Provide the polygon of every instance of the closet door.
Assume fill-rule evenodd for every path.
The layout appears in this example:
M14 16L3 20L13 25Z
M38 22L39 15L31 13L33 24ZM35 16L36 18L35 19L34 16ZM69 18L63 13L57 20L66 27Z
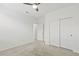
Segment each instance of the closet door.
M70 19L64 19L60 20L60 37L61 41L60 41L61 43L61 47L68 48L66 49L71 49L72 51L73 42L73 37L72 39L73 35L72 31L73 33L72 28L73 25L72 18L68 18Z
M50 35L49 30L50 32L49 25L50 24L45 24L44 27L44 36L45 44L50 45L49 40L50 42Z
M51 25L50 23L50 45L58 46L59 48L59 22L57 20L55 23L54 21Z
M73 30L72 28L73 32L73 46L72 44L73 48L74 51L79 53L79 16L77 15L73 17Z

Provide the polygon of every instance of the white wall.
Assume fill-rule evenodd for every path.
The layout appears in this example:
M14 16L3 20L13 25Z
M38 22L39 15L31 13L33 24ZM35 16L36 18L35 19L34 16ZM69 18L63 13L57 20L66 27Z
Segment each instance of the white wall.
M71 41L72 41L72 45L71 46L72 46L72 50L74 50L74 51L79 51L79 46L78 46L79 45L79 36L78 35L79 35L79 30L78 30L79 29L79 5L71 6L71 7L64 8L54 12L52 12L46 15L45 24L51 24L52 27L51 28L53 29L50 30L51 32L50 38L52 42L51 42L52 45L56 45L57 46L58 45L59 46L58 42L59 43L59 19L63 19L68 17L72 17L72 22L73 23L72 26L73 28L72 28L72 38ZM49 30L46 29L47 31L46 32L49 31ZM46 36L49 33L45 34ZM68 43L66 41L64 43ZM49 28L48 26L47 28ZM67 39L69 38L67 37ZM69 19L68 19L69 20ZM68 27L68 26L67 26ZM60 37L61 38L61 37ZM46 39L45 39L46 40ZM61 40L62 41L62 40ZM62 42L61 43L62 43ZM62 46L61 47L62 47Z
M51 45L52 44L56 46L59 46L59 22L57 18L59 18L57 17L56 16L54 17L54 15L48 15L50 16L46 16L45 22L44 26L45 24L45 34L44 35L46 43L47 44ZM56 19L54 19L55 17L56 17Z
M79 5L75 4L77 5L70 6L66 8L63 8L59 10L53 11L55 12L51 12L47 14L46 14L44 22L45 28L44 39L46 43L47 44L51 44L57 46L59 46L60 45L59 34L60 34L59 31L59 19L63 19L69 17L73 17L71 19L73 20L71 20L73 24L72 25L72 40L71 38L72 44L71 43L72 50L77 51L79 51L79 45L78 47L79 43L79 35L78 37L79 33ZM68 36L67 39L69 39ZM50 30L49 28L50 25ZM67 20L69 20L68 18ZM65 43L67 43L66 41ZM68 26L67 25L67 27L68 27ZM51 33L49 33L49 32L50 32ZM50 37L49 35L50 34ZM60 38L61 40L61 37ZM61 47L62 47L63 46L61 46ZM68 49L68 48L67 47L67 49Z
M45 16L39 16L41 17L37 18L37 23L40 24L44 24L45 18Z
M44 28L43 30L44 24L45 17L44 16L40 16L42 17L37 18L37 38L38 40L42 40L43 42L44 36L44 31L43 33Z
M14 10L12 10L2 6L2 8L0 5L0 50L2 50L14 47L21 45L26 44L30 42L34 41L33 38L33 32L32 34L33 30L33 25L35 18L34 18L31 16L21 13L18 12Z

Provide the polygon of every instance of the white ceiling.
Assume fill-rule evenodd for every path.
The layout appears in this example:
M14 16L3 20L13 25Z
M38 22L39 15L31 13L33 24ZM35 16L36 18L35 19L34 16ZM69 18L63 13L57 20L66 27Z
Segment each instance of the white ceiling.
M43 16L49 12L57 10L63 8L73 5L75 4L69 3L42 3L38 6L39 10L39 12L37 12L31 7L33 6L22 4L24 3L1 3L0 5L1 5L7 8L18 11L19 12L25 13L25 14L37 17Z

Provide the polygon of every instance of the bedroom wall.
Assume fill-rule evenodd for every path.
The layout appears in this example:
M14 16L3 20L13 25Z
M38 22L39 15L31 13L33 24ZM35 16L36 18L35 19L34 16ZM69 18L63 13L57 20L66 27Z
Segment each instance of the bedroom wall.
M69 36L68 38L67 35L63 37L66 37L66 39L70 40L68 41L64 41L65 44L66 42L67 45L65 46L69 46L67 43L72 42L71 45L71 50L79 52L79 45L78 47L79 43L79 35L78 37L79 33L79 5L77 4L75 5L69 6L65 8L60 9L49 13L45 15L44 22L43 20L44 24L44 37L45 43L49 45L53 45L59 47L61 46L59 45L61 45L62 48L63 46L61 44L64 42L62 41L61 37L63 36L59 34L61 33L59 30L59 20L62 19L70 20L65 18L71 17L72 26L72 30L70 28L68 29L71 30L72 32L72 39L69 39ZM61 40L62 42L59 41ZM68 24L67 27L68 28ZM61 29L63 29L62 27ZM69 34L71 34L70 32ZM69 49L68 47L67 49ZM66 29L66 28L65 27L65 29ZM67 31L66 30L66 32L67 32ZM63 31L63 33L64 33L64 32Z
M23 13L21 13L17 11L11 9L5 8L7 7L0 6L0 51L3 50L10 48L11 48L21 45L29 43L33 41L34 41L33 36L33 25L35 22L35 18L31 16L27 15Z
M69 39L70 40L70 42L73 42L71 43L71 50L74 50L74 51L79 51L79 46L78 45L79 45L79 36L78 35L79 35L79 30L78 30L79 29L79 5L77 4L77 5L70 6L66 8L62 8L62 9L49 13L45 16L45 27L46 27L45 38L47 38L47 39L45 39L45 40L48 44L54 45L59 47L60 46L60 43L62 44L63 42L62 40L64 40L64 39L61 39L62 35L60 33L63 31L59 32L59 21L60 19L64 19L69 17L71 17L71 21L72 21L72 30L71 30L72 32L68 34L71 34L72 33L72 39L69 39L69 37L65 36L64 37L66 37L66 39ZM70 46L67 44L69 41L64 41L64 43L66 43L67 45L66 46ZM50 30L48 29L50 24ZM49 37L49 31L50 31L50 37ZM66 19L66 20L70 20L70 19ZM61 45L61 47L63 47L63 45ZM49 40L50 40L50 43L49 43ZM59 41L61 40L62 42ZM62 30L63 28L61 28ZM68 50L69 48L67 48ZM67 27L68 28L68 26ZM48 39L48 38L50 38ZM66 29L66 28L65 29ZM70 30L70 29L69 29ZM67 30L68 31L68 30ZM63 33L64 33L64 32ZM48 37L48 38L47 37Z

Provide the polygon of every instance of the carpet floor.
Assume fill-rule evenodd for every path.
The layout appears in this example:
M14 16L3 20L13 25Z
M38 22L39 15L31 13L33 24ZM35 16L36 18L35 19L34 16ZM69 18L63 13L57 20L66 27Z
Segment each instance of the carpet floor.
M79 54L67 49L56 47L54 46L44 45L43 42L39 41L34 41L34 42L20 46L8 49L5 50L0 52L0 56L79 56Z

